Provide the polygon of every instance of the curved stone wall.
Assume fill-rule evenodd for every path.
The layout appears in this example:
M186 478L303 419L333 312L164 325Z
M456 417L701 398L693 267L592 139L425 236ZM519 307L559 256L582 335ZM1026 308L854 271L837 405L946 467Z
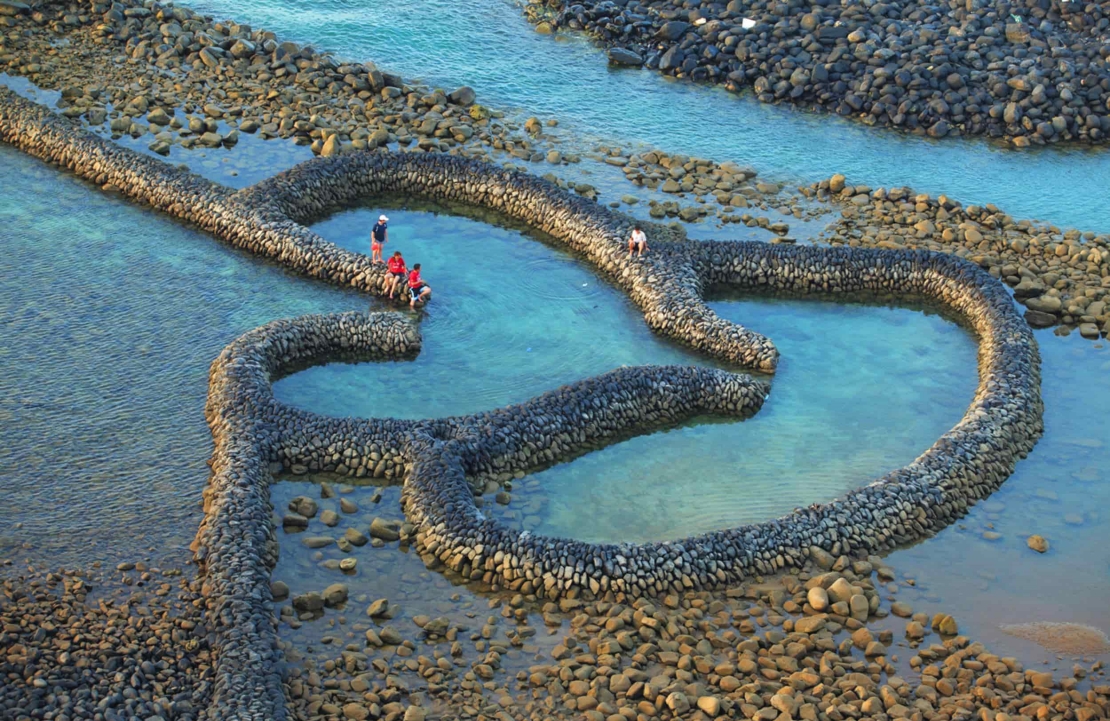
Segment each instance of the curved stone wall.
M420 339L412 325L395 315L340 314L274 322L237 339L213 362L206 414L215 443L205 517L193 548L204 575L208 612L219 637L213 718L284 719L269 575L277 557L268 491L270 462L360 476L404 477L403 503L421 549L471 578L502 579L554 597L572 590L648 593L733 583L749 575L802 564L815 546L835 554L881 550L923 537L947 525L1001 484L1042 433L1038 353L1033 337L1003 286L977 267L953 256L925 252L819 248L719 242L662 244L644 259L628 260L623 243L627 221L541 180L477 162L442 155L369 153L314 160L238 193L100 139L7 91L0 90L0 139L206 229L218 237L313 277L378 292L384 271L318 237L300 223L374 193L401 192L489 207L547 233L595 263L637 302L650 326L723 360L770 370L778 357L770 340L713 315L701 298L706 287L723 286L755 292L845 294L875 291L929 300L959 314L979 336L979 387L963 419L914 462L830 503L803 509L775 521L719 531L673 543L593 544L513 532L482 516L466 483L467 476L514 471L531 471L642 430L706 413L741 416L759 410L767 386L725 371L678 367L622 369L545 394L524 404L472 416L422 421L330 419L276 403L269 386L279 374L339 356L405 358L419 352Z
M666 243L644 258L628 258L627 243L632 224L594 202L558 188L544 179L463 157L434 153L356 153L310 160L240 192L236 198L251 208L269 203L296 222L307 223L368 198L393 192L441 201L452 201L492 210L542 232L589 260L625 291L644 312L647 323L653 330L731 364L773 372L778 352L766 337L715 316L701 298L701 281L691 267L684 244Z
M766 337L718 317L700 299L700 282L681 249L674 255L656 252L641 260L627 259L626 239L631 229L624 218L539 178L475 160L436 153L359 153L311 160L252 187L237 192L106 140L6 89L0 87L0 138L45 161L57 163L102 186L109 185L128 197L195 224L231 245L280 263L300 274L378 295L385 295L386 267L371 264L368 257L335 246L301 224L375 194L404 193L435 199L459 201L499 212L546 233L587 258L630 294L652 329L728 363L773 372L779 354Z
M205 516L193 547L205 578L204 593L211 600L208 611L222 639L214 699L220 718L274 718L283 703L276 632L269 581L278 557L269 501L270 461L333 469L344 463L352 475L378 462L370 453L400 458L405 467L414 466L405 489L407 512L419 528L451 533L452 548L461 546L475 523L487 534L510 535L480 515L464 473L530 470L612 439L711 413L739 416L757 412L768 392L768 384L720 370L680 366L625 368L552 391L523 404L477 415L426 421L331 419L281 404L272 397L271 381L314 361L331 360L338 354L363 360L412 358L421 348L417 328L397 314L348 313L277 321L247 333L228 346L211 365L206 416L215 442L210 483L205 493ZM449 446L466 455L466 463L453 463L450 455L428 457L423 451ZM426 532L422 543L429 548L449 545ZM425 472L446 463L447 473Z

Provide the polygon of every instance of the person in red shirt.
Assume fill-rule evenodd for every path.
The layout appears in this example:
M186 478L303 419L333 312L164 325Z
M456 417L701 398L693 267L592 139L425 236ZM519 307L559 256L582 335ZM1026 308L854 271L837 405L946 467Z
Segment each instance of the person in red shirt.
M423 282L420 273L421 266L418 262L408 274L408 283L410 295L410 308L415 309L417 302L425 303L431 294L431 288Z
M394 299L398 290L402 287L402 284L406 277L407 271L405 262L400 251L395 251L393 255L388 261L388 271L389 275L387 281L390 291L390 300Z

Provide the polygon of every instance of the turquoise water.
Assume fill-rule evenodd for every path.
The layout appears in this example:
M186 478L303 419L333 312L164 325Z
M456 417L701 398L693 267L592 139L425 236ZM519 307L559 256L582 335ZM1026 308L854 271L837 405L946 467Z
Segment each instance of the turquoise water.
M386 416L420 418L473 413L529 399L540 392L621 366L648 363L688 363L689 354L649 332L639 312L624 296L572 256L521 235L519 231L431 211L386 208L391 221L385 255L401 250L409 266L421 262L423 278L433 288L433 301L420 314L423 350L414 362L351 365L335 364L310 369L278 382L275 389L280 399L330 415ZM382 208L362 208L340 213L313 227L323 237L343 247L368 254L368 232Z
M828 500L912 460L959 419L975 390L974 338L949 321L914 310L800 301L747 300L715 303L713 308L726 318L749 325L773 337L785 357L762 413L743 423L707 423L636 438L538 474L526 482L507 519L533 531L594 541L635 541L668 539L774 517L811 502ZM651 334L630 301L569 255L521 237L519 232L424 210L390 209L390 239L385 254L401 249L409 263L418 262L435 295L422 318L423 351L414 362L321 365L277 382L276 396L289 403L334 416L423 418L476 412L527 399L543 391L628 364L705 362ZM366 231L380 210L365 208L342 212L314 227L323 237L351 250L367 250Z
M1045 435L998 492L974 508L963 521L944 530L936 538L890 556L891 564L919 582L899 595L919 606L952 614L990 647L1007 648L1032 661L1050 656L1032 643L1001 635L998 624L1052 621L1085 623L1110 633L1110 613L1105 602L1110 589L1110 539L1107 529L1110 504L1110 433L1106 411L1110 406L1110 385L1105 382L1110 366L1110 349L1104 341L1094 344L1075 335L1057 338L1048 330L1037 333L1043 359L1042 391L1045 403ZM1026 539L1033 534L1043 535L1051 545L1043 556L1026 548ZM986 530L1002 534L996 541L982 538Z
M0 188L0 225L5 249L0 259L0 311L4 340L0 347L0 423L5 441L0 474L0 557L23 542L55 561L149 557L148 549L182 558L200 520L200 494L206 482L211 443L203 415L208 365L224 346L242 332L278 317L361 308L361 297L302 280L220 245L206 236L98 190L1 144L0 163L6 181Z
M1110 184L1110 155L1104 152L1062 148L1017 152L982 142L935 141L902 136L838 119L770 106L717 89L668 80L648 70L610 70L599 50L578 36L538 36L509 0L406 0L385 4L359 0L194 0L186 4L221 18L233 18L356 60L372 60L384 68L449 89L465 83L476 88L479 102L561 120L561 133L574 138L627 143L644 142L668 151L752 164L762 172L793 180L815 181L841 171L855 181L872 185L910 185L922 192L945 193L964 202L993 203L1014 215L1100 231L1110 230L1110 212L1096 195Z

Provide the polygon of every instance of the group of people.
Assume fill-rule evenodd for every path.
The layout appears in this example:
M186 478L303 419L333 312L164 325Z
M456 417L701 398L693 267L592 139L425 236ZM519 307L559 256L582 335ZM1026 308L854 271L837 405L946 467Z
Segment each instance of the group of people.
M383 260L383 247L388 241L388 218L383 213L371 230L372 263L386 263L389 275L388 286L391 300L396 298L397 293L407 286L410 300L410 308L415 309L418 303L425 304L430 297L432 290L423 280L420 272L421 264L417 263L409 270L400 251L395 251L388 261Z
M425 304L430 297L432 290L423 280L420 271L422 266L418 263L408 270L401 251L395 251L388 261L383 260L383 249L388 240L388 217L382 214L371 230L372 263L385 263L390 277L388 284L391 300L396 298L397 293L407 286L410 300L410 308L415 309L417 304ZM629 257L642 256L647 249L647 240L646 235L640 226L635 225L629 240Z

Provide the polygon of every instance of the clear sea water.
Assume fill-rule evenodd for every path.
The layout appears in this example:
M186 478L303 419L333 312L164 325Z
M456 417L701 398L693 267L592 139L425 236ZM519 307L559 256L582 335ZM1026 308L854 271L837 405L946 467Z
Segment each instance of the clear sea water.
M673 539L713 529L775 517L803 505L832 498L911 460L958 420L975 390L975 344L970 334L943 318L912 310L827 303L754 299L713 304L719 314L772 335L784 357L767 404L757 416L743 423L706 423L636 438L538 474L522 496L522 508L542 506L542 513L521 514L522 526L536 532L600 541ZM698 357L651 334L631 302L572 257L537 242L522 241L519 233L461 217L390 209L390 240L385 251L401 250L410 264L418 261L436 299L421 316L424 348L414 363L325 365L285 378L276 385L277 396L288 403L335 416L420 418L469 413L525 400L543 390L629 364L704 362ZM324 237L351 250L368 250L366 233L380 209L362 208L339 213L314 228Z
M4 328L0 404L6 462L0 472L0 550L63 563L164 554L180 561L197 524L210 444L202 413L208 363L240 332L277 317L367 307L368 299L301 280L0 146L0 187L0 225L4 230L0 315ZM913 458L959 418L975 387L975 344L962 329L941 317L914 309L757 299L715 301L716 312L768 333L784 354L765 410L745 423L701 423L639 437L516 482L511 504L492 508L507 524L594 540L667 538L776 516L796 506L826 500ZM646 142L667 150L742 162L786 180L814 180L838 171L869 184L905 184L972 202L995 202L1013 214L1105 232L1110 229L1110 211L1097 195L1110 178L1106 153L1062 149L1018 153L977 141L937 143L866 129L839 120L768 107L720 91L666 81L648 72L607 70L597 50L581 39L537 36L505 0L391 4L254 0L203 7L446 87L467 83L477 88L481 102L561 119L560 134L587 142ZM465 413L516 401L622 364L705 362L649 333L635 308L580 261L514 229L392 200L391 245L422 265L437 297L421 318L425 349L413 363L324 366L279 382L282 399L326 413L418 417ZM963 629L997 649L1034 660L1036 646L1001 635L997 623L1045 620L1084 622L1109 630L1110 554L1104 509L1110 500L1109 354L1105 345L1041 331L1047 435L999 493L936 538L892 555L893 564L917 583L899 594L921 610L954 613ZM485 602L426 569L410 553L359 549L359 572L348 580L356 597L402 599L407 615L483 608ZM305 149L246 138L234 152L176 150L173 158L229 185L242 186L304 157ZM278 576L298 590L318 589L340 576L319 563L338 551L309 552L284 535ZM342 212L318 224L317 231L341 245L364 251L366 221L376 207ZM400 517L395 487L373 504L374 488L357 487L361 523L376 515ZM274 487L275 506L316 488L300 478ZM1024 547L1028 533L1046 535L1053 547L1042 557ZM331 626L303 631L310 642ZM598 168L601 188L614 171Z
M211 442L203 415L209 362L237 335L275 318L317 312L338 312L366 305L357 294L297 280L280 269L218 244L207 236L98 190L0 143L2 254L0 258L0 322L4 340L0 347L0 432L4 438L0 480L5 500L0 506L0 557L29 541L36 555L55 561L129 558L146 551L181 557L196 531Z

